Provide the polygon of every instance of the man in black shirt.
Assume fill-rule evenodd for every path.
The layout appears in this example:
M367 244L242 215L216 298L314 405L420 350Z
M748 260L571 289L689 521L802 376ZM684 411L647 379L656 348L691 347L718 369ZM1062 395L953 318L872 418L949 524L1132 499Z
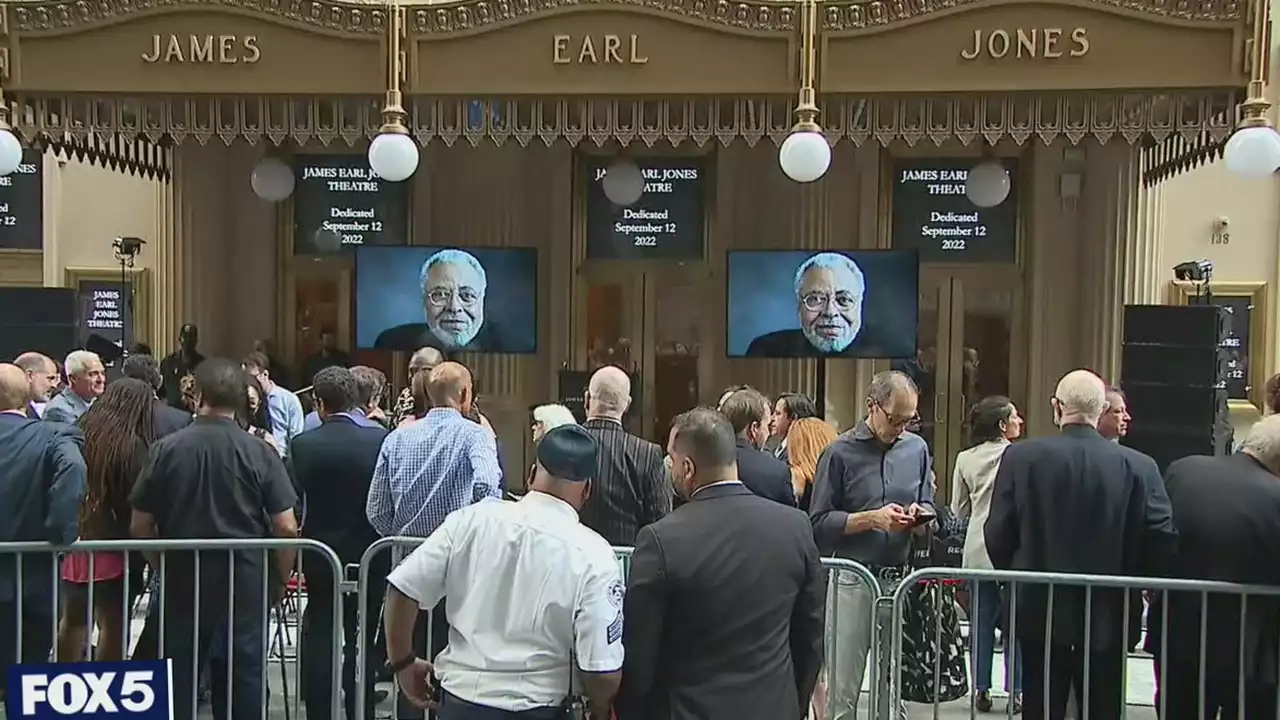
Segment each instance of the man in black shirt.
M179 349L168 355L161 361L160 368L163 381L161 397L170 405L176 408L185 409L181 390L182 378L192 374L205 357L198 352L198 329L194 324L188 323L182 326L179 333Z
M124 359L121 369L123 377L136 379L145 382L158 392L163 389L162 376L155 358L148 354L132 354ZM153 419L156 437L163 437L191 425L192 417L190 413L171 406L157 398L154 404Z
M313 379L314 395L321 426L294 437L288 458L297 487L305 498L306 516L304 536L330 545L345 565L358 564L365 550L380 537L367 520L365 505L382 443L389 431L366 423L356 406L360 392L352 370L330 366L317 372ZM327 562L311 562L303 558L309 598L302 624L301 655L306 676L304 695L308 720L330 720L330 674L333 645L332 569ZM345 594L342 609L345 640L342 682L347 718L355 718L354 674L357 649L357 597ZM381 586L389 569L390 553L379 553L369 576L372 586L364 619L366 631L373 632L383 593ZM373 718L373 668L368 668L364 717Z
M200 405L196 421L189 427L156 442L132 492L132 536L141 539L225 539L296 538L299 528L293 511L297 498L282 461L270 446L243 430L234 419L247 394L245 376L238 363L216 358L201 362L194 374ZM193 662L211 656L212 709L217 720L259 717L262 711L266 619L264 609L294 568L295 551L277 551L273 568L264 567L264 552L242 551L169 552L164 568L163 625L164 656L173 660L175 719L193 719L195 684ZM147 557L153 568L159 568L159 557ZM232 705L225 706L229 682Z

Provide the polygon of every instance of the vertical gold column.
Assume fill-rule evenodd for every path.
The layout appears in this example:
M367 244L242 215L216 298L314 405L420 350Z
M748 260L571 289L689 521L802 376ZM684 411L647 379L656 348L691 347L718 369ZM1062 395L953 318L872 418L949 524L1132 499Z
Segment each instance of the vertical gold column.
M175 343L177 327L180 323L176 312L179 307L177 270L179 251L174 209L175 205L176 186L172 174L167 178L157 180L154 184L155 201L154 206L154 235L147 250L151 256L150 266L152 270L152 306L151 311L152 327L147 328L144 336L159 357L171 352ZM171 157L170 168L175 168L172 159L173 152L169 150Z

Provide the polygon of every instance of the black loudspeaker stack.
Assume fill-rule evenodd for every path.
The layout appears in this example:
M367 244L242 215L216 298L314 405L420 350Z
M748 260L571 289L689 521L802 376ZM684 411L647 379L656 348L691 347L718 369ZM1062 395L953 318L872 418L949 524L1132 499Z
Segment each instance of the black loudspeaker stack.
M1134 418L1123 444L1153 457L1163 471L1173 461L1189 455L1221 455L1231 452L1232 436L1225 384L1229 354L1222 346L1230 331L1231 314L1218 306L1127 305L1124 310L1122 357L1120 384Z
M0 293L0 362L11 362L21 353L33 351L47 355L60 365L65 355L78 346L76 318L76 292L70 288L2 287Z

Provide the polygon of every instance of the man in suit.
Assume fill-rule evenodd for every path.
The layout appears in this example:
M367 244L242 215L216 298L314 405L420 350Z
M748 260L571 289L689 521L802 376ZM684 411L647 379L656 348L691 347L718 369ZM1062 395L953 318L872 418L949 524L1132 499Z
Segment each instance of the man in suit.
M583 426L599 443L598 463L592 491L581 511L581 522L604 537L612 546L632 546L641 527L657 521L670 512L673 498L662 449L656 444L630 434L623 427L622 419L630 403L630 379L624 370L608 365L596 371L590 379L585 397L587 419Z
M761 335L752 340L745 353L745 357L778 358L821 356L850 357L888 357L878 333L864 325L863 311L866 286L863 270L849 257L838 252L822 252L814 255L805 260L796 271L794 287L799 328L779 330Z
M423 264L418 274L425 322L399 325L383 331L375 340L376 349L411 350L424 346L435 347L446 353L465 351L510 352L529 349L508 346L507 338L499 331L497 323L485 317L485 300L487 289L487 274L485 268L473 254L457 249L443 249L430 256Z
M43 422L25 416L31 388L26 373L16 365L0 363L0 469L0 542L46 542L62 545L72 543L78 536L78 516L85 486L85 466L81 451L83 436L74 425ZM51 591L54 582L49 555L27 555L19 576L14 554L0 554L0 694L4 688L8 667L15 663L43 663L48 659L53 641L54 614L57 610Z
M785 463L789 462L786 446L786 439L791 425L794 421L819 416L814 401L805 395L797 393L782 393L775 402L769 429L771 434L770 444L763 448Z
M707 720L749 718L796 720L805 717L823 659L825 576L809 522L803 513L757 497L737 480L737 449L731 425L719 412L699 407L676 417L667 444L676 490L689 501L666 518L639 530L625 596L623 639L625 654L622 685L616 707L619 720Z
M1202 596L1198 593L1170 592L1167 623L1162 619L1166 606L1162 599L1153 599L1146 648L1156 660L1157 704L1166 720L1196 720L1207 717L1271 717L1277 704L1277 658L1280 653L1280 605L1274 597L1249 596L1242 624L1240 596L1223 594L1209 597L1203 649L1201 645ZM1178 551L1170 567L1172 576L1189 579L1273 586L1280 585L1280 501L1280 415L1272 415L1253 425L1239 452L1225 457L1190 456L1172 463L1166 471L1165 482L1179 534ZM1201 657L1204 661L1204 694L1200 695Z
M181 389L184 378L192 375L197 367L205 358L198 350L199 332L195 324L187 323L180 328L178 339L179 348L165 357L159 364L163 380L161 396L169 405L181 410L186 410Z
M768 399L760 392L751 387L732 394L721 403L719 410L730 423L736 436L738 480L756 495L790 506L796 506L796 498L788 465L761 449L769 434L770 411Z
M380 450L388 431L367 422L356 406L359 393L354 375L349 369L333 366L319 370L312 379L316 406L323 423L319 427L294 437L288 462L305 511L302 536L322 542L333 548L344 565L358 564L364 552L379 538L363 512ZM331 639L334 616L331 593L335 579L328 564L304 553L303 560L309 599L303 620L301 646L305 672L304 695L308 718L331 720L328 685L333 647ZM344 595L342 613L345 636L343 682L347 718L355 717L355 675L358 600L355 595ZM377 616L391 553L378 554L370 574L369 606L364 614L367 633L375 630L370 619ZM363 677L367 678L365 717L372 717L376 699L373 689L376 668L370 667Z
M1104 575L1146 575L1160 573L1175 550L1177 535L1166 509L1157 507L1159 472L1153 459L1105 440L1095 428L1107 405L1103 381L1087 370L1075 370L1062 378L1052 399L1055 422L1061 429L1060 435L1024 440L1007 448L997 472L985 535L989 557L995 569ZM1074 688L1077 698L1088 698L1088 718L1111 720L1122 715L1128 618L1124 616L1124 590L1093 589L1088 609L1084 587L1023 584L1018 588L1016 630L1027 669L1024 675L1024 715L1031 720L1062 720L1070 691ZM1050 591L1053 611L1049 617Z
M79 419L105 390L106 374L102 361L97 354L83 350L77 350L70 353L63 362L67 378L67 387L51 399L44 409L43 418L48 421L75 424Z
M124 377L140 380L147 383L158 393L162 390L163 381L159 365L153 356L144 354L132 354L124 359L121 370ZM153 410L154 425L157 438L164 437L190 425L193 419L192 414L169 405L157 396Z
M16 358L14 364L24 371L28 380L30 395L24 411L27 417L33 419L41 419L43 409L57 389L62 380L56 363L50 358L38 352L26 352Z

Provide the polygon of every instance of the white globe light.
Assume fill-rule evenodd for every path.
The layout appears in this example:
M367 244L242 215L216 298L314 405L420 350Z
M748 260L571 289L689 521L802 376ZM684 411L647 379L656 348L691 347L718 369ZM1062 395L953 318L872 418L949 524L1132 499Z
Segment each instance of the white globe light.
M23 147L15 134L8 130L0 130L0 176L8 176L17 170L23 159Z
M251 184L254 194L266 201L276 203L281 202L289 197L295 189L295 175L293 169L280 159L272 157L264 157L254 168L251 174Z
M1007 170L999 161L989 160L980 163L968 172L965 187L966 196L976 206L982 208L996 207L1006 200L1011 190L1011 180Z
M1241 127L1228 140L1224 149L1224 160L1229 170L1245 179L1266 179L1280 168L1280 136L1275 129L1268 126Z
M643 194L645 181L641 169L633 162L624 159L616 161L607 168L601 182L602 189L605 195L613 204L621 206L629 206L639 201Z
M795 182L808 183L819 179L828 171L832 157L831 148L823 133L815 131L799 131L791 133L784 141L779 151L779 165L786 176Z
M383 133L376 136L369 147L368 158L371 169L377 177L390 182L402 182L411 177L417 169L419 162L419 150L416 142L409 135L398 133Z

